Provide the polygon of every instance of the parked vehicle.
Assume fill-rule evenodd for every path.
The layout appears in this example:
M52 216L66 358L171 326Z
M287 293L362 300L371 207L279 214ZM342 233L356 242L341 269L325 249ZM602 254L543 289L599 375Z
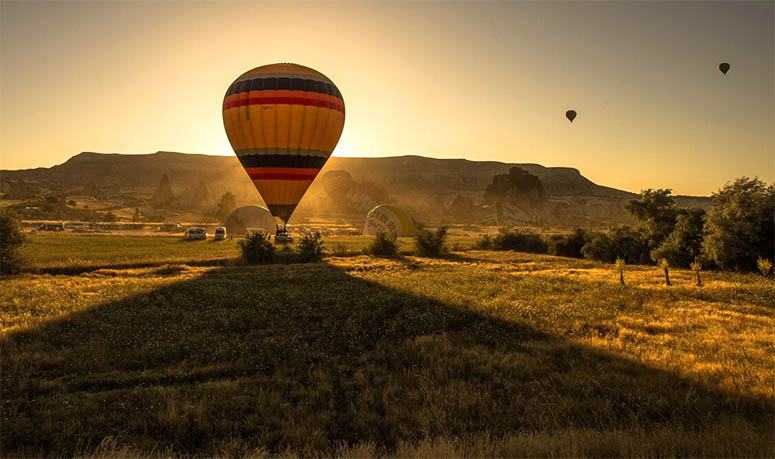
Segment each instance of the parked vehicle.
M58 223L44 223L39 226L38 229L44 231L64 231L65 229L65 224L62 222Z
M214 236L214 240L218 241L223 240L225 240L227 236L227 232L225 227L221 226L220 226L215 229Z
M291 237L288 233L285 228L278 228L276 231L275 238L275 242L278 243L284 244L293 242L293 237Z
M206 240L208 236L205 228L201 227L189 227L185 232L185 240Z

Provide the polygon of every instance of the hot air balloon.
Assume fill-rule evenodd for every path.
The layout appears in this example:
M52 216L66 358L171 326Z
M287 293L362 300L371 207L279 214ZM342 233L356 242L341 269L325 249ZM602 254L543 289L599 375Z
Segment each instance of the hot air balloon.
M725 62L719 64L718 69L725 75L726 75L730 68L730 64Z
M335 201L341 201L346 199L348 194L353 186L353 182L351 174L343 170L330 170L321 177L322 184L324 189L330 198Z
M232 148L262 197L272 215L286 224L306 191L335 148L343 129L345 114L344 101L338 88L323 74L315 70L298 64L283 63L257 67L239 76L229 87L223 100L223 117L225 130Z
M576 111L572 110L567 110L565 116L566 114L566 118L572 123L576 117L577 115Z
M363 233L365 235L375 235L381 232L393 236L414 236L417 231L417 226L413 218L405 211L397 206L389 205L378 205L369 211L367 215Z
M276 224L273 216L266 208L256 205L249 205L235 209L226 219L224 223L228 233L233 235L249 231L262 231L271 234L275 229Z

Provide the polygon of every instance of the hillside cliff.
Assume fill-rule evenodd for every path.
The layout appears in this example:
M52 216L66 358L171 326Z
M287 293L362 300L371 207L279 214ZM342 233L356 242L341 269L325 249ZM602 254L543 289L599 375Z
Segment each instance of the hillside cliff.
M595 226L630 222L623 205L635 194L595 184L574 168L550 167L527 163L508 163L459 159L437 159L418 156L400 156L377 158L353 158L331 157L297 209L294 219L320 218L358 221L375 204L389 202L404 206L422 221L432 222L492 224L526 224L542 226ZM86 152L74 156L62 164L47 168L0 171L0 184L5 197L25 199L40 195L54 194L62 196L99 194L104 197L119 194L150 202L164 175L169 176L169 185L178 199L205 185L212 200L228 191L234 193L240 203L262 203L260 197L235 156L217 156L160 151L156 153L133 155ZM528 206L518 200L485 199L485 190L515 167L539 181L534 185L536 196ZM701 197L677 197L678 204L708 207L710 199ZM495 209L495 204L501 205L499 214ZM496 214L508 217L503 222Z

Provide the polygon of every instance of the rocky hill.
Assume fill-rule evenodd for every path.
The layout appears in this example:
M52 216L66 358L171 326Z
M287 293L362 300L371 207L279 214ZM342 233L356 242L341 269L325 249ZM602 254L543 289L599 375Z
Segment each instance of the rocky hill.
M633 197L632 193L595 184L574 168L546 167L536 164L512 163L458 159L437 159L418 156L375 158L331 158L297 210L296 218L319 216L350 219L359 217L373 205L382 201L388 201L409 207L420 220L501 224L524 223L546 226L594 226L628 221L623 204ZM243 203L260 203L261 199L235 157L170 152L136 155L83 152L61 164L48 168L0 171L0 186L5 197L24 199L37 195L56 194L62 195L129 194L150 202L165 173L174 193L180 197L205 185L212 199L229 190ZM507 211L498 214L514 216L508 221L497 221L494 204L484 199L485 191L497 176L505 176L514 166L539 180L543 195L540 206L520 207L519 202L505 203ZM322 176L328 173L337 189L345 190L344 198L337 198ZM708 206L708 198L688 197L684 201L691 205ZM461 203L474 206L471 212L460 212Z

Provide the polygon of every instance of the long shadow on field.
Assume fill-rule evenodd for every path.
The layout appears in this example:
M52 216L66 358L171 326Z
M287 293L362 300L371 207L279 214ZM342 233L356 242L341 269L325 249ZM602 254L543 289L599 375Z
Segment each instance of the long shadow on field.
M2 355L2 448L4 453L41 451L68 455L94 445L109 436L147 450L208 453L266 447L271 451L330 452L333 445L370 441L389 450L401 442L442 435L462 436L484 432L496 435L520 431L548 431L572 427L605 430L668 427L695 430L725 417L747 422L771 433L771 401L722 391L606 353L547 336L538 330L377 284L327 264L221 268L156 289L150 293L103 304L6 337L0 344Z

